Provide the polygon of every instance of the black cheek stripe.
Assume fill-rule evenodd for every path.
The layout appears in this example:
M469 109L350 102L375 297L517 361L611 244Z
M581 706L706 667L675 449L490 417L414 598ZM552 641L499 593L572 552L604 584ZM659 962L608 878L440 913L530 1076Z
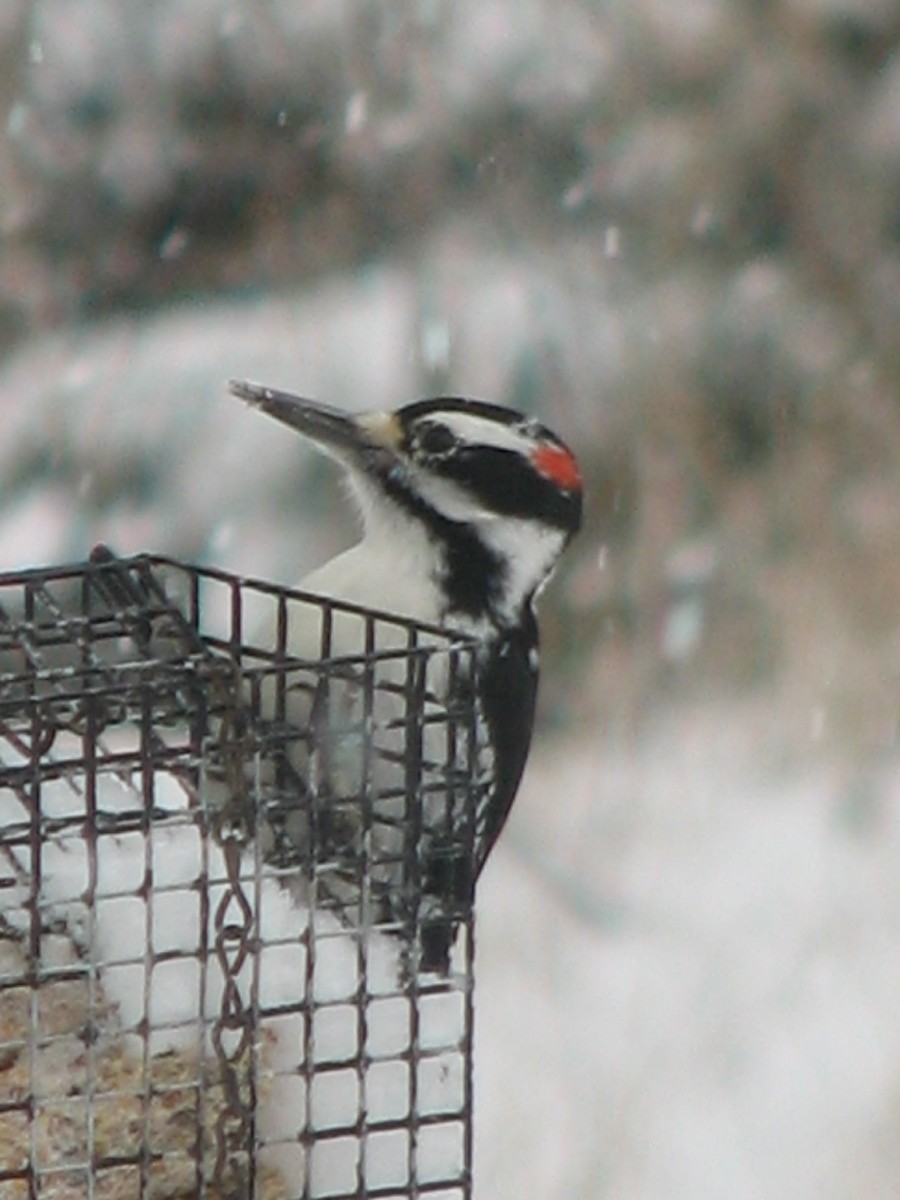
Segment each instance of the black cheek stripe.
M463 523L450 521L427 504L395 474L381 475L383 488L390 498L432 533L436 543L446 547L447 561L441 583L447 594L449 613L459 613L477 620L490 614L502 597L506 568L502 558L483 543L471 528Z

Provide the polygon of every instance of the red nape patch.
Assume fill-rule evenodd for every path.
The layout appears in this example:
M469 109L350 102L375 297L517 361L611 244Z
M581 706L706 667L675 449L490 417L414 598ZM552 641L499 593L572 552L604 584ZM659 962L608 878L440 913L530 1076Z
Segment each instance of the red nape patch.
M531 454L531 460L536 470L563 490L581 491L582 481L577 462L570 452L559 446L543 443Z

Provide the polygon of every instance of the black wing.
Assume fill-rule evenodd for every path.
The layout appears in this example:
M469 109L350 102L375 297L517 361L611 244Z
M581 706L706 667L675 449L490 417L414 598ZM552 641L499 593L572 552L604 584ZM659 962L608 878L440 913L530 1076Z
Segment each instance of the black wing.
M420 925L421 969L447 974L451 949L458 930L460 914L471 902L475 883L512 807L526 762L532 734L538 679L538 631L533 613L529 610L522 625L489 644L478 666L476 681L480 712L493 753L492 785L476 815L474 857L464 852L456 838L447 843L437 838L430 847L424 865L423 893L433 901L433 911Z
M494 754L494 782L483 812L480 816L476 851L475 878L479 874L506 821L517 793L528 755L533 727L538 683L538 630L534 615L530 607L522 624L492 644L487 660L481 668L479 688L482 708Z

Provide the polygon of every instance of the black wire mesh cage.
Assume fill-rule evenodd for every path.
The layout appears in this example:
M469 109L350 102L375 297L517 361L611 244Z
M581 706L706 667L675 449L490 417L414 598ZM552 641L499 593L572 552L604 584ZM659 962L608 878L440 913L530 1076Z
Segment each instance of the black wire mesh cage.
M0 575L0 1200L73 1199L428 1197L455 1200L471 1196L472 888L468 873L478 804L488 784L471 696L472 646L435 630L272 586L149 556L121 560L101 551L85 565Z

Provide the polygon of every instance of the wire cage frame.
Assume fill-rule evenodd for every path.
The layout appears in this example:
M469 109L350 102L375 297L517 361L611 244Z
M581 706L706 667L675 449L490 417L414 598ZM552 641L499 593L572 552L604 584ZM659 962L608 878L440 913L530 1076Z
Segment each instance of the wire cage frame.
M158 556L119 559L100 547L88 563L0 574L0 1200L163 1200L178 1197L284 1200L424 1197L469 1200L472 1192L473 917L470 882L436 894L434 878L456 877L472 856L476 811L490 784L471 689L475 648L465 640L406 620Z

